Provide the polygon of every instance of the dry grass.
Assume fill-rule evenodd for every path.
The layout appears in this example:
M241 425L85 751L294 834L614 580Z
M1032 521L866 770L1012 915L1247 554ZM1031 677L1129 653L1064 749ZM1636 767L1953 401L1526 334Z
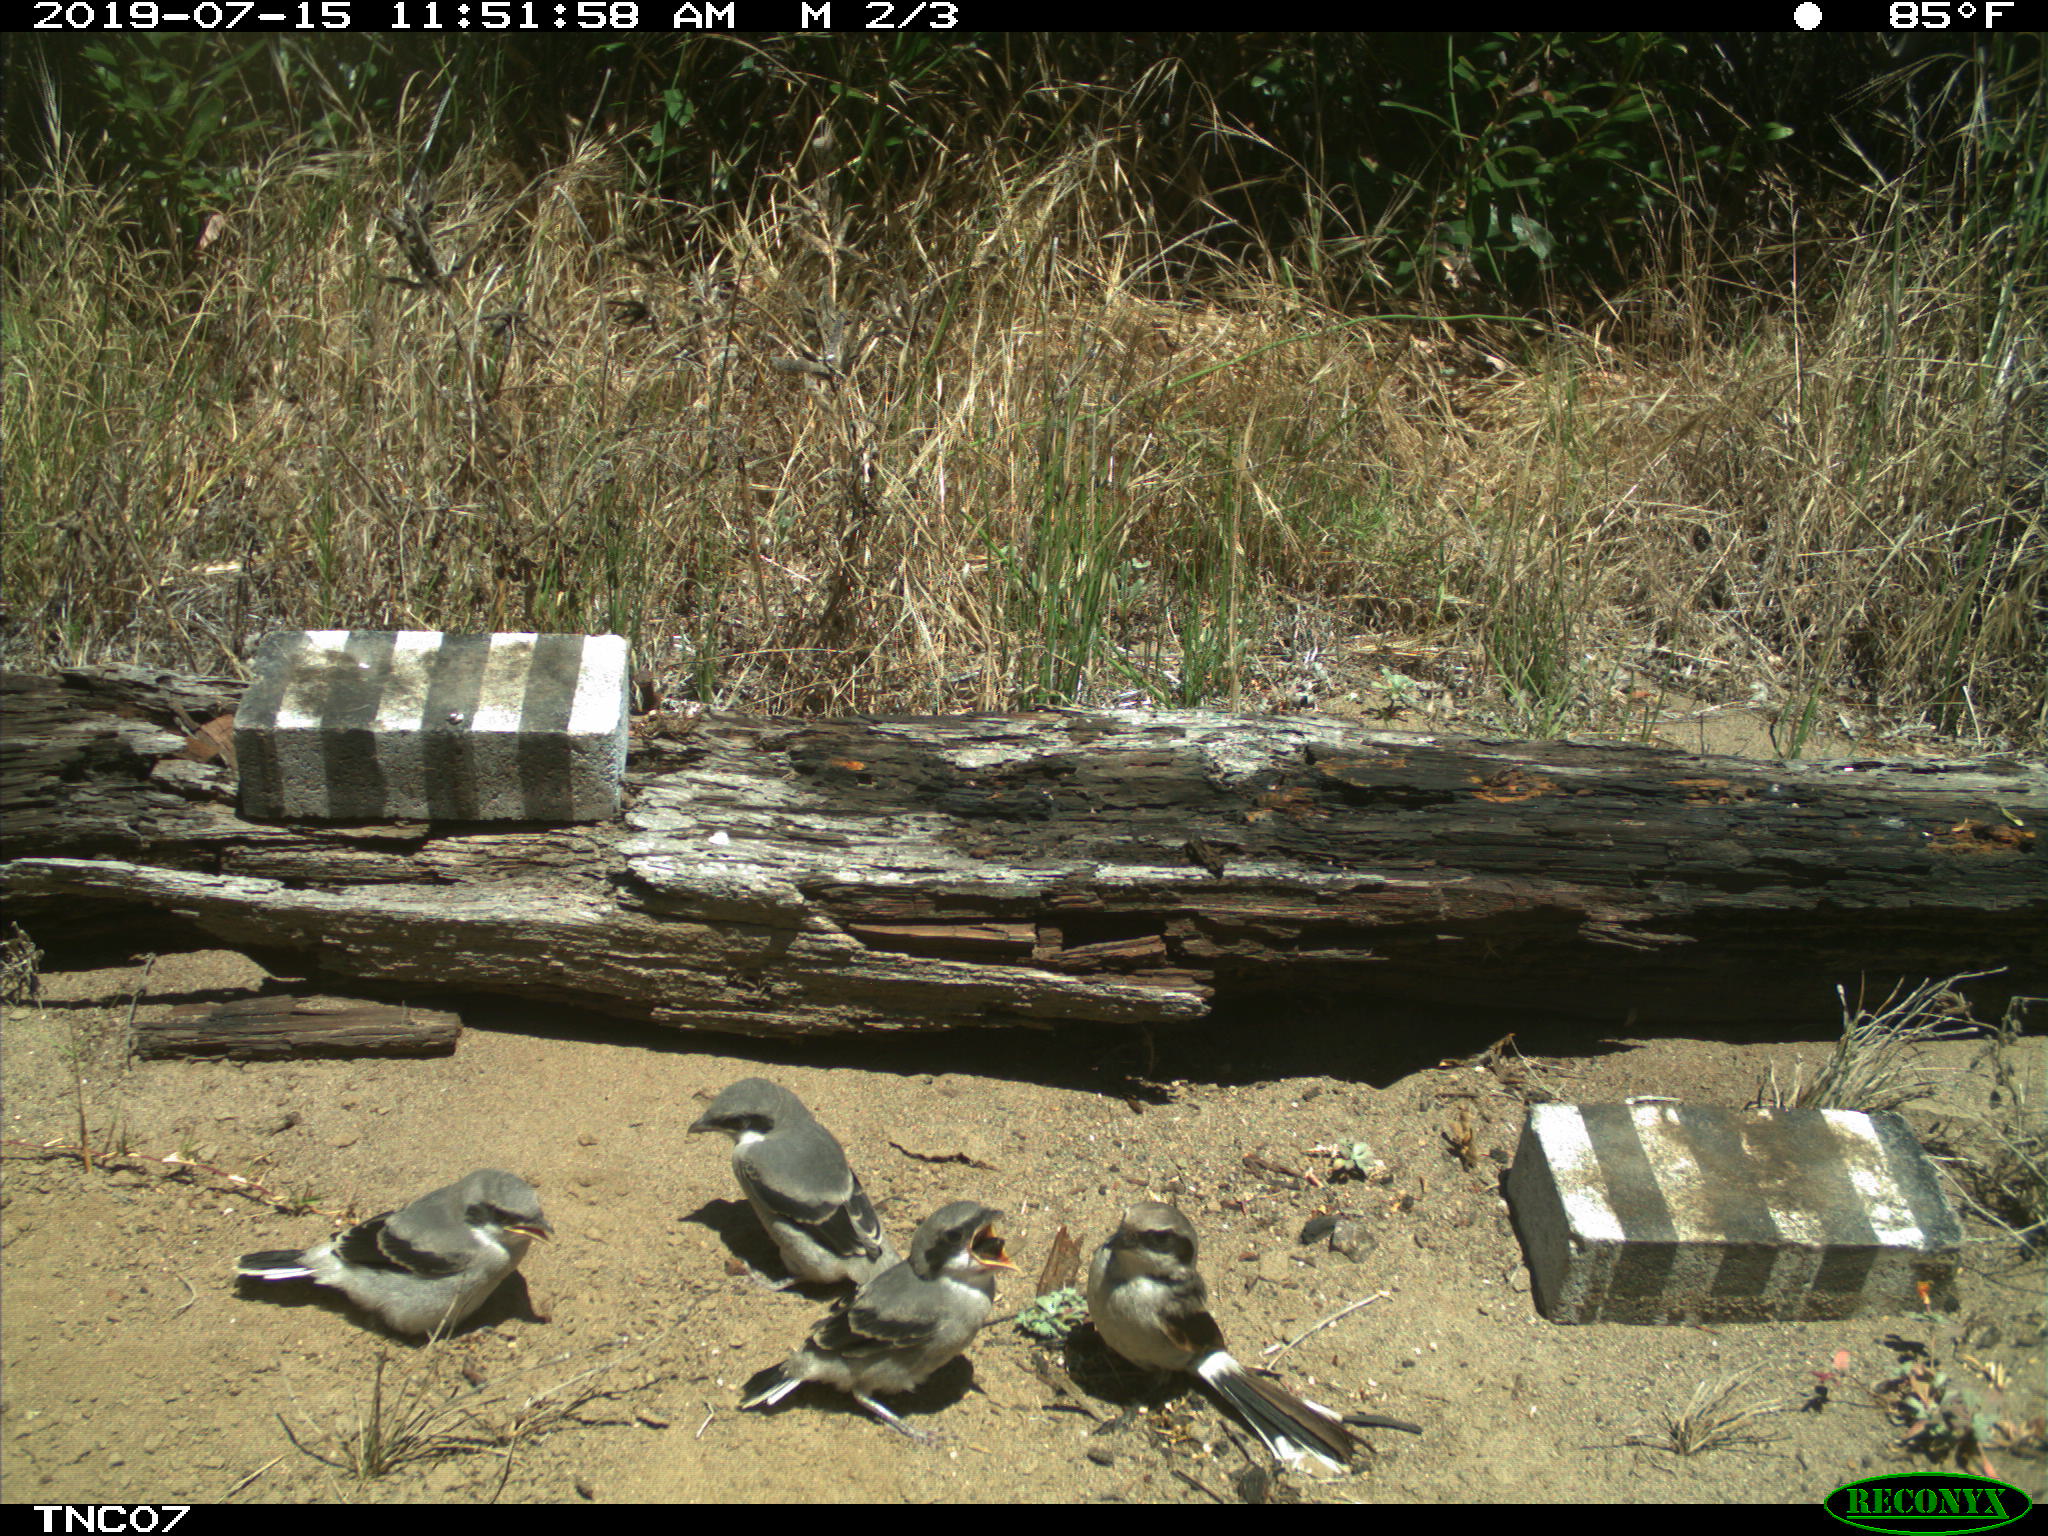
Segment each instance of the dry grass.
M2048 1246L2048 1122L2042 1114L2044 1088L2048 1088L2048 1062L2038 1041L2030 1041L2023 1026L2026 1012L2044 1006L2042 998L2016 997L1970 1066L1989 1083L1982 1113L1952 1117L1940 1130L1940 1163L1959 1201L1971 1214L2003 1232L2005 1255L2023 1261Z
M1993 972L1967 972L1943 979L1930 979L1908 988L1901 983L1878 1004L1849 1003L1845 989L1838 988L1843 1018L1843 1034L1810 1081L1805 1079L1805 1062L1798 1063L1790 1087L1778 1085L1775 1064L1753 1103L1764 1108L1833 1108L1866 1112L1892 1111L1932 1095L1935 1081L1916 1061L1934 1041L1977 1037L1989 1031L1975 1019L1961 985Z
M367 1395L325 1427L301 1406L302 1432L280 1413L277 1420L294 1447L309 1457L359 1480L380 1478L410 1464L478 1454L496 1455L505 1463L500 1488L519 1447L573 1425L616 1421L617 1404L649 1389L668 1374L648 1365L648 1357L666 1335L624 1340L505 1371L488 1380L454 1343L441 1340L421 1347L387 1388L388 1353L378 1347L370 1366ZM549 1385L533 1388L535 1378L549 1379Z
M1987 1241L1994 1262L2026 1261L2039 1251L2048 1228L2048 1137L2040 1110L2043 1087L2043 1053L2026 1033L2026 1015L2043 1004L2039 997L2015 996L1995 1026L1977 1020L1962 985L1990 973L1976 971L1897 988L1875 1004L1842 1000L1843 1032L1827 1058L1808 1078L1804 1061L1796 1065L1791 1085L1780 1085L1774 1065L1751 1104L1767 1108L1835 1108L1881 1113L1936 1098L1950 1099L1922 1137L1961 1207L2003 1235ZM1961 1101L1939 1092L1943 1084L1923 1058L1932 1043L1970 1038L1983 1041L1968 1064L1948 1071L1969 1085Z
M419 124L368 152L275 155L193 253L138 252L102 196L61 181L7 205L5 648L11 666L117 658L233 673L268 629L330 626L623 631L675 694L750 712L940 711L1115 700L1323 708L1378 676L1387 660L1519 731L1610 729L1667 686L1709 699L1757 695L1782 711L1780 750L1797 753L1823 702L1852 700L1868 719L2038 747L2045 731L2042 317L1987 250L1893 187L1831 215L1783 213L1784 251L1718 256L1710 230L1675 229L1664 282L1575 327L1448 310L1343 315L1272 260L1187 281L1110 138L1051 157L935 138L925 187L897 208L848 206L822 153L719 209L675 209L633 192L618 145L596 138L531 180L476 147L416 183Z
M1789 1400L1739 1404L1734 1399L1760 1373L1756 1367L1697 1384L1683 1409L1663 1413L1661 1428L1653 1434L1631 1434L1625 1443L1666 1450L1683 1457L1768 1443L1768 1437L1761 1433L1763 1419L1789 1411L1795 1404Z
M11 1005L33 1005L39 994L41 952L18 924L9 923L4 938L0 938L0 1003Z

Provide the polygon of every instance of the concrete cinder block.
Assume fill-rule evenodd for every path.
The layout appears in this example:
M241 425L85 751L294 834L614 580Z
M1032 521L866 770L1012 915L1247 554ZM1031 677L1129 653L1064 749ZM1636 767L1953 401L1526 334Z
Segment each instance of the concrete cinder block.
M448 634L440 632L338 631L274 632L261 643L252 680L235 717L242 815L262 820L421 820L582 822L616 816L627 745L629 651L618 635Z
M1757 1110L1647 1102L1633 1104L1532 1106L1505 1186L1529 1263L1537 1306L1551 1321L1652 1323L1811 1320L1919 1311L1925 1303L1948 1300L1962 1234L1926 1155L1898 1115L1823 1109Z

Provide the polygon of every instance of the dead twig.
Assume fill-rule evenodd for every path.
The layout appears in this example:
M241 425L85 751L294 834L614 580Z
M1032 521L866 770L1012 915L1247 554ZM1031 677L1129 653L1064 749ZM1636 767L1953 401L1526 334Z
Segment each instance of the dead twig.
M1268 1346L1265 1353L1268 1358L1275 1359L1296 1347L1307 1338L1347 1316L1381 1299L1385 1299L1393 1295L1390 1290L1383 1289L1349 1304L1315 1323L1294 1338L1283 1344Z
M1230 1500L1215 1492L1183 1469L1171 1468L1172 1475L1185 1484L1220 1504L1230 1504Z
M226 1183L230 1192L263 1202L289 1214L321 1214L337 1220L348 1219L347 1213L326 1212L308 1201L276 1190L253 1177L236 1173L174 1154L161 1156L131 1151L98 1154L102 1166L118 1163L125 1165L151 1164L170 1169L172 1177L190 1170L212 1175ZM92 1156L88 1149L55 1141L38 1143L15 1138L0 1138L0 1146L35 1155L86 1160Z
M1322 1188L1322 1180L1312 1171L1299 1170L1269 1159L1259 1152L1248 1152L1243 1155L1242 1162L1246 1168L1267 1178L1268 1182L1291 1181L1299 1187Z
M281 1454L244 1477L220 1496L221 1503L231 1498L285 1458Z

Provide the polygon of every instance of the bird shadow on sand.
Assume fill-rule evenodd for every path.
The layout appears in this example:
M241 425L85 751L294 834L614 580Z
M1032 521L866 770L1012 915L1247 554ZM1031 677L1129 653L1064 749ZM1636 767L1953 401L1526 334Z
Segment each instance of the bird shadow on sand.
M283 1308L317 1308L346 1318L366 1333L415 1349L431 1341L425 1336L400 1333L385 1326L381 1320L361 1310L341 1292L308 1280L273 1281L238 1275L236 1282L237 1295L246 1300ZM514 1270L475 1312L440 1338L460 1338L512 1319L546 1325L552 1319L537 1308L523 1274Z
M917 1420L939 1414L958 1403L977 1386L971 1360L959 1355L938 1368L912 1391L875 1395L919 1432L944 1436L942 1426L921 1423ZM819 1382L806 1382L779 1402L755 1411L772 1417L796 1405L845 1413L874 1422L879 1432L892 1432L846 1393ZM743 1387L743 1399L772 1384L778 1378L779 1368L773 1365L755 1373Z
M751 1272L763 1285L819 1300L832 1300L847 1293L848 1287L840 1282L798 1282L791 1275L776 1246L762 1226L758 1216L746 1200L711 1199L679 1219L707 1228L727 1247L729 1273Z
M1088 1395L1123 1408L1162 1405L1195 1389L1194 1377L1139 1367L1117 1355L1103 1340L1092 1322L1083 1322L1066 1339L1062 1363L1075 1385Z

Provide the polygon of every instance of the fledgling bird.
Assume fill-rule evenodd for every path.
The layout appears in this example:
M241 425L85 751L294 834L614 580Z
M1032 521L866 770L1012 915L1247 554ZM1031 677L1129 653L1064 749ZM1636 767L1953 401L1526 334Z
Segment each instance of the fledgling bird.
M1128 1208L1117 1231L1098 1249L1090 1267L1087 1291L1091 1317L1102 1338L1116 1353L1143 1367L1195 1374L1250 1426L1277 1459L1290 1464L1307 1455L1332 1471L1346 1471L1357 1444L1337 1415L1244 1368L1226 1349L1220 1328L1210 1313L1206 1285L1196 1266L1197 1239L1194 1227L1177 1208L1161 1202L1142 1202Z
M510 1172L486 1168L426 1195L399 1210L378 1215L303 1251L277 1250L245 1254L237 1263L238 1278L267 1281L305 1280L339 1290L400 1334L435 1335L450 1331L474 1312L521 1262L533 1239L552 1235L533 1186Z
M994 1270L1015 1268L994 1228L1002 1213L969 1200L947 1204L925 1220L911 1237L910 1257L869 1280L812 1327L806 1342L768 1375L769 1379L739 1405L745 1410L776 1404L804 1381L819 1381L846 1392L885 1423L913 1439L929 1442L932 1437L907 1425L872 1394L908 1392L964 1350L986 1318L994 1299Z
M693 1133L718 1130L734 1138L732 1165L739 1184L779 1250L794 1283L865 1282L898 1262L873 1206L847 1162L841 1147L794 1093L764 1078L745 1078L728 1086L689 1129Z

